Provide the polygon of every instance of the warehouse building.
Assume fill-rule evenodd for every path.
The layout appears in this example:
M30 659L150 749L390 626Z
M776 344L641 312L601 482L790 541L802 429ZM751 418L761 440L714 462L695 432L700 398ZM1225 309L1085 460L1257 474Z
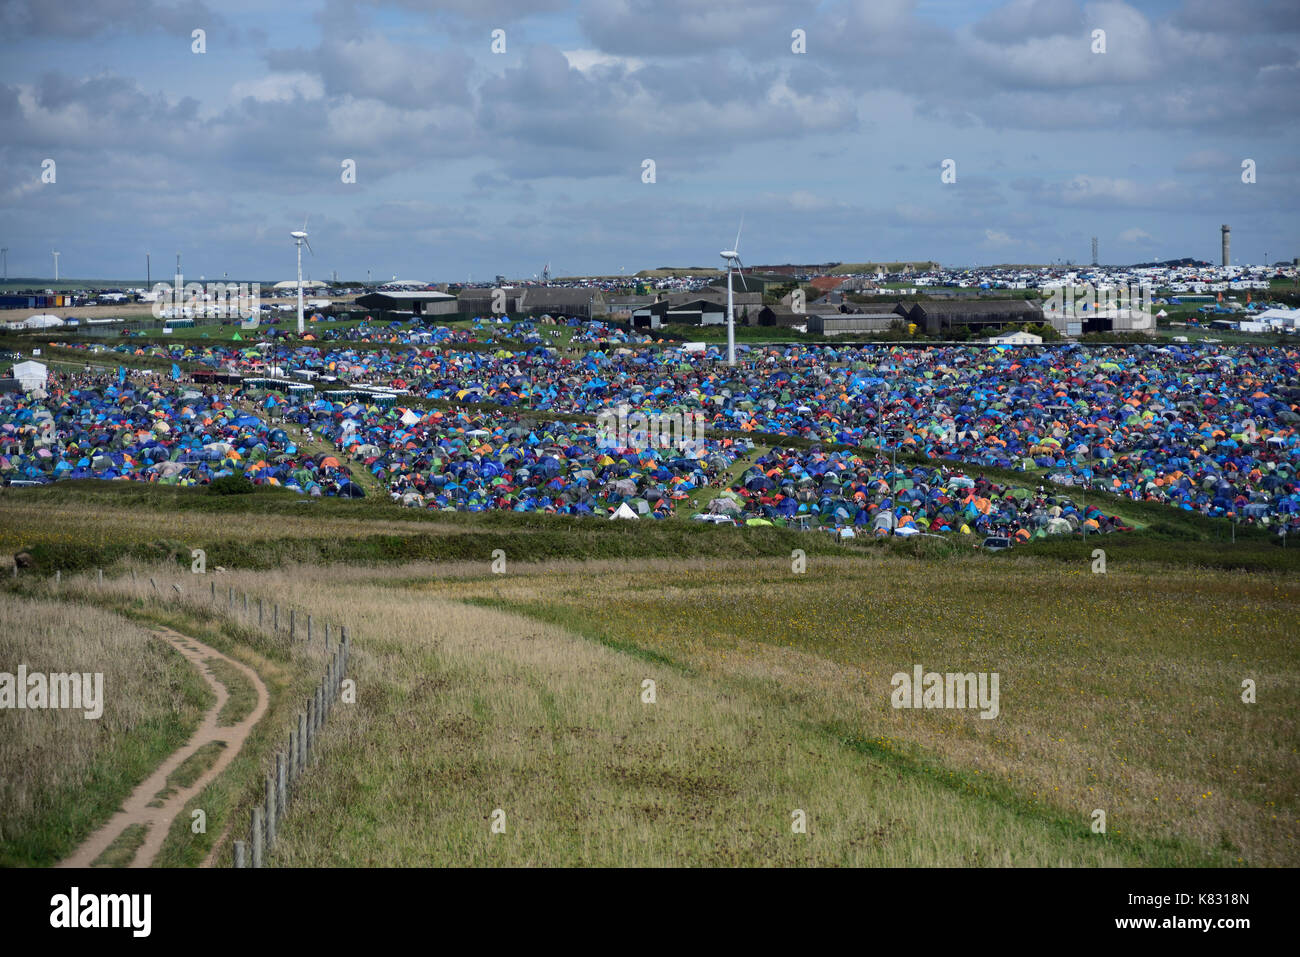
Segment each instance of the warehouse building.
M893 323L902 319L897 313L882 313L874 312L850 314L842 313L830 313L810 314L807 318L807 332L815 334L829 336L862 334L872 334L888 331Z
M413 315L413 316L454 314L459 310L457 297L444 293L429 291L385 291L366 294L357 298L356 303L359 307L366 309Z
M975 327L1037 324L1045 322L1045 314L1040 304L1022 299L1006 300L982 300L973 301L900 303L896 311L908 321L915 324L929 336L938 336L956 327ZM1064 331L1063 323L1060 331Z

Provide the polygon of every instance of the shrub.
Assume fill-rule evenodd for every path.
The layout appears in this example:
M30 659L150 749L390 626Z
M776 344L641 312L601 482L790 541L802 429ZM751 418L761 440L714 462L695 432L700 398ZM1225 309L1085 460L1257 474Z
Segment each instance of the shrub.
M248 494L255 491L254 485L245 477L241 475L223 476L215 480L208 486L207 494L216 495Z

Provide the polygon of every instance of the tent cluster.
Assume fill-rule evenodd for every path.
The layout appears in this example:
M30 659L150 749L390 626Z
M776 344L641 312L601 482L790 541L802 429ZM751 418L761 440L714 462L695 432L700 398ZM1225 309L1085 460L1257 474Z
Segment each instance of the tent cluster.
M107 386L99 388L54 389L45 401L10 395L0 396L0 476L38 482L83 478L136 480L183 486L204 485L224 476L243 475L258 485L283 486L306 494L356 497L364 494L335 456L309 455L295 446L283 430L270 426L263 418L240 411L227 402L193 389L160 390Z
M719 363L717 346L701 352L643 347L644 340L597 322L570 320L577 341L611 343L566 356L547 346L538 333L554 327L517 321L485 322L453 332L407 324L383 329L383 348L358 348L359 344L316 342L308 345L234 344L128 350L239 372L285 374L302 369L347 380L384 383L422 397L591 416L617 406L653 413L704 412L710 431L759 432L869 448L901 448L978 466L1049 471L1058 482L1101 486L1121 495L1252 522L1300 514L1300 352L1283 346L1234 347L1221 352L1203 344L1108 347L1053 346L1029 351L972 346L912 347L793 344L740 350L744 361L733 370ZM515 342L537 337L533 345L480 349L458 348L466 339L502 330Z
M1118 518L1091 506L1084 510L1068 499L1020 486L1003 485L979 476L973 478L959 470L936 467L893 468L885 456L867 458L848 452L827 452L815 447L809 450L773 448L742 475L740 481L710 503L713 514L786 521L806 514L815 525L864 527L877 535L910 535L922 533L1001 534L1021 540L1078 532L1103 533L1127 529Z
M388 488L393 497L410 506L463 511L506 510L578 515L612 513L624 504L639 516L667 517L675 504L731 466L750 445L728 439L708 444L699 456L685 456L671 449L613 449L599 447L594 426L554 422L530 424L513 415L472 416L467 412L431 411L336 403L319 398L289 416L310 425Z

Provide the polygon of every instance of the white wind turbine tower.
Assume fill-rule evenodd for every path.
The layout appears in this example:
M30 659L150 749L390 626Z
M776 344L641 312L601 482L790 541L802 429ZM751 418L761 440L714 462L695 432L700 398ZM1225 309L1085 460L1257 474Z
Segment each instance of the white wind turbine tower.
M304 303L301 258L301 251L304 244L314 254L307 239L308 234L306 228L308 217L305 216L303 229L299 231L294 231L290 233L295 242L297 249L297 331L300 338L305 333L304 317Z
M720 254L726 263L728 271L727 280L727 322L728 338L727 361L729 366L735 365L734 316L734 299L732 279L733 273L743 268L738 251L739 240L743 226L743 214L735 243L732 248L721 251ZM742 285L747 289L742 272L740 276Z
M57 251L52 251L54 266L54 281L59 282L59 259L60 253Z

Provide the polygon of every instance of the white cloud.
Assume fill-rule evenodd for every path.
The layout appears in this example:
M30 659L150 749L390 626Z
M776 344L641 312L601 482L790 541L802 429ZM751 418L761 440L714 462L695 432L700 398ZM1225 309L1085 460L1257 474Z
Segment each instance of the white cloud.
M260 102L285 102L297 99L314 100L322 98L324 94L323 84L319 76L302 72L284 73L271 73L257 79L237 81L231 88L231 97L236 100L251 98Z
M633 72L644 66L644 61L635 57L627 57L612 55L593 49L577 49L561 51L571 67L584 73L594 68L603 67L619 67L628 72Z

